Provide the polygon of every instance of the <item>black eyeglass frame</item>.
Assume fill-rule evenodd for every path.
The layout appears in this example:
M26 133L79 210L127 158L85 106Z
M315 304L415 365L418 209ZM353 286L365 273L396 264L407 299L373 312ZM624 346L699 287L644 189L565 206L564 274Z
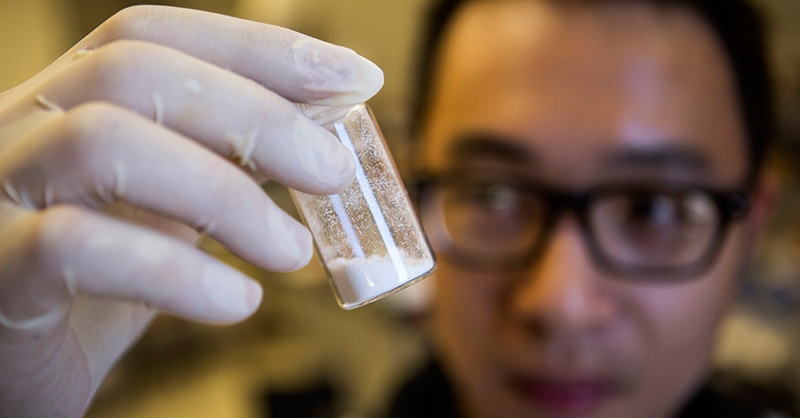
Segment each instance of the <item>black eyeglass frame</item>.
M682 281L697 277L711 267L717 259L732 221L743 218L750 209L750 187L722 190L684 183L644 184L640 182L624 182L601 185L582 192L572 192L519 176L498 175L477 177L473 170L452 170L438 173L426 172L416 176L409 189L419 211L424 226L431 193L435 187L450 184L465 184L472 179L477 183L509 185L517 190L536 196L544 203L543 228L537 240L527 253L519 256L517 260L488 262L480 259L473 253L466 253L452 246L440 256L463 268L490 272L523 270L534 264L548 245L554 229L561 217L570 212L575 214L581 229L582 238L594 263L602 270L617 277L642 279L652 281ZM637 265L622 265L604 253L590 224L589 209L593 203L599 199L614 195L652 195L657 193L684 194L701 192L711 199L719 213L715 231L707 250L695 262L681 266Z

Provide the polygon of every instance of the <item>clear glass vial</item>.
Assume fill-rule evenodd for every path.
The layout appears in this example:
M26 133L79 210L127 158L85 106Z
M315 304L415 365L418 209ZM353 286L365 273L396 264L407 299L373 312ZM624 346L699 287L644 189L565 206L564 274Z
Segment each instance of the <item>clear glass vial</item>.
M318 256L327 274L340 306L345 309L352 309L377 300L408 286L430 274L435 268L434 257L378 126L369 108L364 103L350 107L327 108L321 107L304 107L304 111L319 124L335 134L344 145L353 152L356 162L356 177L352 184L340 194L325 196L315 196L291 190L291 194L303 220L313 235Z

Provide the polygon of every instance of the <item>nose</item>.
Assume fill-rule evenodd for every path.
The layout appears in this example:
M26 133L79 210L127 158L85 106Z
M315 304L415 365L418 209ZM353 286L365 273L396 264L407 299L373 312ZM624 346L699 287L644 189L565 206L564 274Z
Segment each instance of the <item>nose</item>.
M573 217L564 217L555 227L548 243L536 263L519 277L510 291L510 307L512 314L530 330L541 337L566 336L574 336L600 329L614 317L616 309L613 294L608 287L608 281L592 261L583 241L579 224Z

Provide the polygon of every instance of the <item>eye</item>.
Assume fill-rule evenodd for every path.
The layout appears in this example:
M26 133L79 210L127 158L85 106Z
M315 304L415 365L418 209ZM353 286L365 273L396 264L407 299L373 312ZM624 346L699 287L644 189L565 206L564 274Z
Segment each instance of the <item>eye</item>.
M714 217L714 205L704 193L686 193L673 195L669 194L656 194L631 197L627 204L620 205L618 216L622 219L635 223L644 223L653 227L694 227L701 223L705 223Z
M606 197L595 203L591 216L592 228L601 247L611 258L627 264L684 264L700 256L713 238L719 217L714 202L707 193L691 191L663 192L655 191L648 193L623 194Z
M661 195L657 196L644 196L632 198L627 204L623 204L619 206L617 216L629 222L646 223L656 226L661 225L665 225L676 220L682 216L679 204L676 200L670 197Z
M521 188L512 182L494 179L478 179L466 177L460 177L439 185L436 195L432 195L427 218L431 220L426 226L437 250L449 257L464 259L466 263L473 263L482 260L490 264L505 263L516 260L530 252L542 232L545 209L545 203L535 191ZM434 216L433 210L439 211Z
M477 184L465 191L464 197L467 202L486 211L509 214L516 211L520 202L520 195L515 189L508 185L500 183L485 183L483 184Z
M540 217L537 210L531 206L531 199L511 185L499 182L485 181L481 182L466 182L456 185L445 192L442 207L445 221L452 234L463 237L468 236L470 241L486 244L487 240L500 241L508 240L508 237L517 235Z

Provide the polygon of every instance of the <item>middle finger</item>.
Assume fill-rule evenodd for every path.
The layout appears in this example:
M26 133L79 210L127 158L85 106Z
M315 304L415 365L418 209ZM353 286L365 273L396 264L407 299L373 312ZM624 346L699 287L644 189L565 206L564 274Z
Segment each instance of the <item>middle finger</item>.
M339 191L351 182L354 174L354 164L351 153L330 133L305 116L294 104L250 80L170 48L139 41L121 40L87 52L64 68L61 74L42 85L36 94L65 109L90 101L106 101L129 108L188 137L192 138L221 155L237 162L246 168L296 189L315 194L329 194Z

